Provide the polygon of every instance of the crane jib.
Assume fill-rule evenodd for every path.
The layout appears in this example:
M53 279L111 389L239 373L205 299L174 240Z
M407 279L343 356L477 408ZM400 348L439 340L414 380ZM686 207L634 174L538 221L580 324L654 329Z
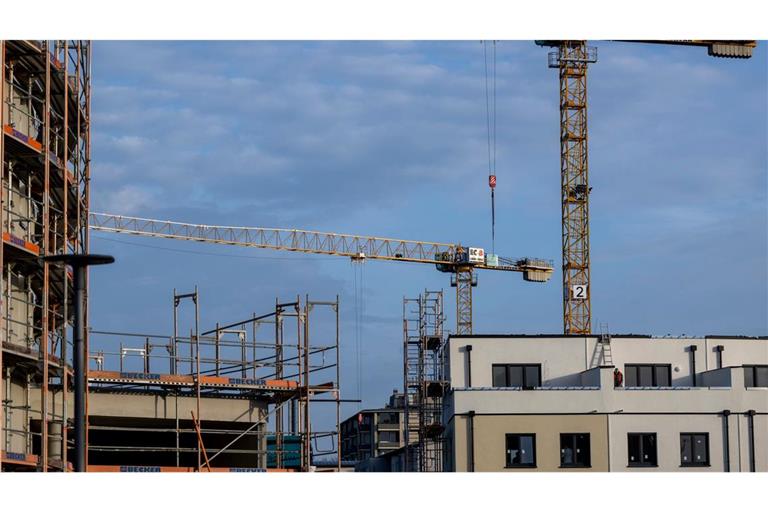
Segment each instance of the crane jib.
M91 212L89 216L89 228L98 231L161 238L286 251L348 257L359 262L368 259L434 264L442 271L452 273L462 268L519 272L523 272L525 280L538 281L547 281L553 270L553 261L534 258L509 258L486 255L483 249L445 243L419 241L290 229L201 225Z

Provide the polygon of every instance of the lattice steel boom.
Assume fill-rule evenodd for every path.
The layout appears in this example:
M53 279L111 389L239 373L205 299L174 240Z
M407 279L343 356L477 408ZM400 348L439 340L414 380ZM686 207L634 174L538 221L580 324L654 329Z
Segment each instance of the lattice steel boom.
M553 269L553 261L536 258L487 258L482 249L466 247L458 244L418 241L292 229L249 227L210 226L91 212L89 216L90 229L99 231L153 237L286 251L349 257L357 262L369 259L434 264L441 271L456 275L453 282L457 288L457 333L467 334L472 332L472 285L477 283L472 273L477 269L520 272L526 281L545 282L550 279Z

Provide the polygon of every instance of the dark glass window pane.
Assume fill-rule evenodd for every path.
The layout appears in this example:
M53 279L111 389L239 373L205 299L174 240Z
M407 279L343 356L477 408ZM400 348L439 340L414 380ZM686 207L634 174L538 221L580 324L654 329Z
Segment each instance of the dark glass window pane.
M574 440L574 436L569 434L562 434L561 437L561 465L574 465L574 455L575 451Z
M628 461L629 465L641 464L641 440L640 435L634 434L628 434Z
M539 370L539 366L525 366L525 387L540 387Z
M515 434L508 434L506 438L507 442L507 466L535 466L535 443L533 435Z
M628 465L633 466L657 466L657 459L656 434L628 434Z
M525 436L521 436L520 441L520 450L521 454L520 457L523 464L534 464L534 447L533 436Z
M708 436L706 435L701 434L693 436L693 462L697 464L708 464Z
M647 434L643 436L643 463L651 465L657 465L656 440L656 436L653 434Z
M639 366L639 373L638 386L653 386L653 367L645 365L647 366Z
M508 386L513 387L523 387L523 372L521 366L508 366Z
M395 431L383 431L379 433L379 441L386 442L395 443L399 441L399 432Z
M520 437L516 435L507 435L507 465L511 466L520 464Z
M681 462L683 465L690 464L693 459L693 449L691 441L691 436L686 434L681 434L681 440L680 438L681 446Z
M625 386L629 387L633 387L637 386L637 367L633 365L625 365Z
M590 438L589 434L578 434L576 438L574 459L576 464L582 466L590 466L591 459L590 456Z
M589 434L561 434L560 438L561 442L561 466L590 467L590 438Z
M757 366L755 369L755 387L768 387L768 366Z
M493 387L507 387L506 378L506 366L502 365L495 365L492 367L492 371Z
M755 368L750 366L749 367L745 366L744 368L745 382L745 387L754 387L755 385L754 377L755 373Z
M655 386L670 386L670 367L666 365L659 365L655 367L656 382Z

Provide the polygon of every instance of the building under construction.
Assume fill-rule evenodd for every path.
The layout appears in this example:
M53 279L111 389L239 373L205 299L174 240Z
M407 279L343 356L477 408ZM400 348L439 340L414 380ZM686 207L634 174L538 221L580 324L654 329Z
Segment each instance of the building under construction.
M338 470L339 378L339 302L298 298L289 302L275 302L275 310L200 331L200 300L198 291L173 295L173 333L166 336L138 333L90 331L89 382L88 470L131 472L253 471L314 471L314 459L334 459ZM321 430L313 428L313 411L319 408L332 428Z
M0 426L1 469L63 470L67 468L67 427L71 409L67 393L54 393L53 389L70 389L71 369L72 274L61 265L41 261L42 256L58 254L83 254L88 250L88 228L90 140L91 44L84 41L0 41L0 67L3 71L0 89L2 101L0 151L2 162L2 205L0 215L3 242L0 257L2 272L2 350L0 356L2 415Z
M172 293L172 330L166 335L91 330L85 340L86 371L73 371L75 331L75 310L88 304L75 298L72 269L44 257L88 254L88 230L237 246L343 257L359 263L369 260L428 264L449 275L456 290L456 334L446 338L442 292L427 292L403 303L403 400L402 447L382 455L398 461L389 466L408 471L459 471L593 468L604 470L620 467L673 468L680 448L680 465L730 470L735 455L751 470L764 470L765 414L763 399L768 382L764 339L710 344L711 337L686 345L653 339L637 351L637 336L592 335L587 163L586 71L597 55L584 41L539 41L558 50L550 54L550 66L560 70L561 174L563 254L563 313L565 337L549 336L529 352L529 337L473 335L472 295L479 269L520 273L526 281L545 283L554 274L553 262L538 258L508 258L466 245L301 230L203 225L89 212L91 43L82 41L0 41L1 163L0 224L2 228L0 314L0 471L68 471L73 465L74 376L86 378L87 416L87 441L76 445L87 452L87 470L134 472L233 471L312 471L320 458L336 456L336 469L341 470L339 431L339 301L312 301L308 297L276 303L273 311L201 329L199 292ZM707 46L712 56L750 57L754 41L672 41L663 44ZM664 423L666 432L629 432L629 427L653 431L657 424L633 421L639 416L712 416L682 432ZM335 428L313 429L314 408L325 404L335 407ZM564 425L562 432L549 429L554 414L587 416L584 424ZM749 433L748 443L731 445L732 411L741 415L734 426ZM613 437L591 427L600 413L606 424L628 429ZM676 409L682 390L701 400L685 410ZM535 414L547 418L523 431L519 416ZM725 347L739 355L731 367L721 364ZM704 372L696 370L696 350L707 353ZM536 456L536 434L548 443ZM722 436L716 424L722 420L724 444L708 443ZM612 362L612 345L625 360ZM492 199L497 176L489 175ZM657 439L665 442L664 452L657 450ZM552 357L541 359L544 350L552 349ZM713 452L724 461L712 465ZM599 443L607 450L590 452Z

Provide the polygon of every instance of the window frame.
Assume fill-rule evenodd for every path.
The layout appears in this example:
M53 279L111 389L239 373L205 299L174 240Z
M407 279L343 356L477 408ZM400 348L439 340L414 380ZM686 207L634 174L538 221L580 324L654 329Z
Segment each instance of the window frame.
M672 387L672 365L667 363L625 363L624 368L624 387ZM641 368L650 368L651 372L651 385L643 385L639 383L640 371ZM658 384L657 371L660 368L665 368L669 383L668 385L662 386ZM635 381L634 385L628 385L629 380L630 369L635 372Z
M520 387L525 390L535 389L542 386L542 365L539 363L493 363L491 371L492 381L492 387ZM510 368L517 367L521 368L522 386L510 386ZM536 373L538 384L534 386L528 385L526 373L526 369L530 367L536 368ZM504 374L505 386L497 386L494 380L494 370L502 367L504 368Z
M387 411L378 413L377 421L377 425L399 425L400 421L399 412L395 411Z
M395 444L400 443L400 432L397 430L386 430L378 432L378 443L391 443ZM393 436L396 438L393 440L382 439L383 437L387 437L389 436Z
M753 365L743 365L745 376L745 388L759 388L768 387L768 382L762 383L765 386L760 386L758 382L758 369L768 368L768 365L758 364ZM747 372L751 373L751 385L747 385Z
M627 432L627 467L658 467L658 433L654 432ZM653 463L642 462L645 449L644 436L654 436L654 446L655 450L654 459L655 459ZM630 440L632 436L640 436L640 462L632 462L630 459Z
M560 433L560 468L591 468L591 436L589 432L579 432L575 433ZM586 436L586 463L563 463L563 443L564 439L571 438L573 441L574 451L577 447L578 445L577 441L579 436ZM576 453L574 452L573 459L576 460ZM583 450L584 450L584 447L579 447Z
M680 432L680 467L711 467L710 458L709 434L708 432ZM705 440L705 451L706 457L704 462L696 462L694 459L695 452L693 451L695 446L695 436L703 436ZM683 461L683 436L689 436L691 440L691 461L687 462Z
M536 468L537 466L536 433L505 433L505 468L511 469L522 468ZM509 454L509 450L510 438L515 437L521 438L526 436L530 437L532 442L532 463L527 463L511 464Z

